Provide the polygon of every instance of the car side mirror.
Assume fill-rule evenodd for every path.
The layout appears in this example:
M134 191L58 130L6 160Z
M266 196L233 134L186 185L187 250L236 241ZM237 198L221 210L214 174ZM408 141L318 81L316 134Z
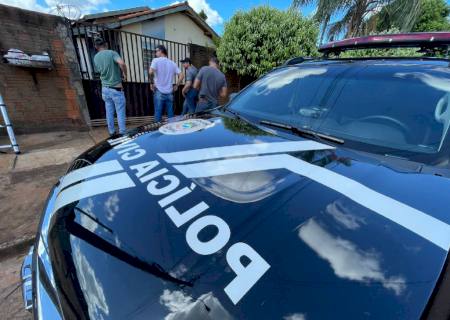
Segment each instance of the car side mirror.
M238 94L239 93L233 92L235 93L231 93L229 96L229 99L230 101L234 99Z

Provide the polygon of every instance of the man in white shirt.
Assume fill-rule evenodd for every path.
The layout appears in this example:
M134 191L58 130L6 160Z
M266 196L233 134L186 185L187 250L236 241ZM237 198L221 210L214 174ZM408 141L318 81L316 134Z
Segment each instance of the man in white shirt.
M173 92L177 90L179 85L183 79L183 75L178 67L174 62L167 58L167 49L162 45L156 46L156 54L157 58L153 59L150 67L149 74L151 81L151 89L154 94L155 122L160 122L165 108L166 109L168 118L172 118L174 114L173 107ZM177 76L176 84L173 84L174 77Z

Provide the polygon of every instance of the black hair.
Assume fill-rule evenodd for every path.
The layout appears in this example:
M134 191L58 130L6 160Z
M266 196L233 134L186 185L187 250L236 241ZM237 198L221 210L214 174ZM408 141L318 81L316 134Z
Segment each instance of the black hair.
M158 50L160 50L165 56L169 55L167 53L167 50L165 46L163 45L159 45L155 48Z
M209 61L214 63L218 65L219 65L219 61L217 57L215 56L211 56L209 60Z
M96 47L102 47L106 45L106 41L102 38L101 37L97 37L94 39L94 43Z

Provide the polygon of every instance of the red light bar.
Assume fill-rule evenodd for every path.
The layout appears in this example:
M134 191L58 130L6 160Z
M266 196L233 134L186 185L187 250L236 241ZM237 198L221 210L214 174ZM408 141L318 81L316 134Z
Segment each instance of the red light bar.
M412 33L394 34L376 35L352 38L331 42L321 46L318 52L336 52L340 51L361 49L368 48L384 48L407 47L425 47L430 48L450 46L450 32L425 32L423 33Z

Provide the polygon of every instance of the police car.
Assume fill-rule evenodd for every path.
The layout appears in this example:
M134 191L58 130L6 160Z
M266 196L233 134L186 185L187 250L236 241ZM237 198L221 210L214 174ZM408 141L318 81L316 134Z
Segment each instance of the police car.
M340 59L338 52L358 48L419 46L426 54L448 48L450 33L429 33L376 36L340 41L322 47L325 58L310 60L297 58L274 70L248 86L222 108L163 123L149 124L99 144L78 157L51 191L43 214L35 244L24 262L22 271L25 306L37 319L362 319L445 319L449 317L450 283L448 261L450 242L450 141L447 134L450 124L450 61L441 57Z

